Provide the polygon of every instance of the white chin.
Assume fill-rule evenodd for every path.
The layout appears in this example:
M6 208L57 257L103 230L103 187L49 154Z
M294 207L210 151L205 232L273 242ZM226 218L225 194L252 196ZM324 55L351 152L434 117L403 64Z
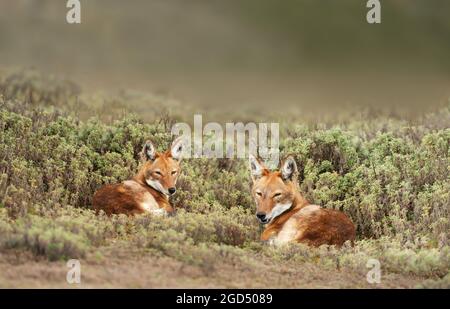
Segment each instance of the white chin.
M159 192L167 196L169 196L169 194L162 188L161 184L157 181L152 180L148 179L145 180L148 185Z
M269 222L273 220L275 218L279 216L291 208L292 204L293 203L287 203L283 204L279 203L273 208L269 221Z

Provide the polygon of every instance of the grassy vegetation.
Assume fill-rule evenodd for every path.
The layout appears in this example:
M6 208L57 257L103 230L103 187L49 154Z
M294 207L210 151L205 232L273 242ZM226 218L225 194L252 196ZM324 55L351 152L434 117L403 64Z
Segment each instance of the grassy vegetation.
M259 258L279 266L287 262L293 265L313 264L324 270L351 271L361 275L361 285L364 285L367 259L379 258L383 272L418 277L422 287L450 287L450 248L449 244L450 216L450 105L410 122L381 115L369 115L334 124L306 126L299 114L296 122L282 123L281 150L283 154L294 154L300 171L300 188L311 202L344 211L356 223L358 239L355 246L338 249L331 247L309 248L297 243L280 249L268 247L258 241L260 229L254 216L254 205L249 193L250 183L246 162L239 160L192 159L184 161L177 194L172 201L178 211L174 217L156 218L149 215L135 217L95 215L91 208L92 195L102 184L122 181L132 176L138 168L138 154L145 139L150 137L161 151L171 143L170 125L177 120L190 118L188 107L176 109L176 114L169 113L170 107L180 106L178 101L151 94L86 95L74 83L26 71L0 77L0 251L24 250L53 261L84 257L91 254L102 254L104 248L133 248L154 256L169 257L187 265L199 267L206 276L214 276L224 262L251 267ZM129 112L140 112L143 106L153 114L145 121Z

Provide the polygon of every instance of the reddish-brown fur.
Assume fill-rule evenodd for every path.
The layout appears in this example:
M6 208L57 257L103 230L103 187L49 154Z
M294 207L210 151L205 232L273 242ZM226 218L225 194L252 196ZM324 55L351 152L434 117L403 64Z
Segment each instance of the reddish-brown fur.
M93 201L93 206L96 211L103 210L107 215L116 214L125 214L129 215L140 214L147 212L139 206L142 201L142 194L136 194L129 189L122 183L119 184L115 184L103 186L94 194ZM174 209L170 204L167 197L145 184L141 182L142 190L150 193L154 197L160 208L165 209L168 213L172 213Z
M345 241L349 240L353 242L355 238L355 229L354 225L348 217L342 212L335 210L322 208L316 205L312 205L300 194L296 178L297 168L294 160L290 157L283 163L281 171L271 172L255 158L250 160L253 182L252 194L257 205L257 213L260 217L265 218L273 213L273 209L277 206L284 205L289 208L277 216L273 217L266 225L261 237L262 240L271 242L275 244L281 244L292 241L304 243L313 246L319 246L325 244L342 246Z
M169 201L169 189L174 189L180 170L180 157L174 158L174 147L183 147L180 140L176 140L172 145L172 149L162 153L155 152L153 146L148 140L145 145L142 154L143 163L138 173L130 180L118 184L106 185L101 188L94 194L93 201L93 208L97 211L103 210L107 215L116 214L124 214L131 215L149 212L157 214L172 213L174 210ZM150 181L151 181L160 187L157 188L150 186ZM182 148L176 150L181 152Z

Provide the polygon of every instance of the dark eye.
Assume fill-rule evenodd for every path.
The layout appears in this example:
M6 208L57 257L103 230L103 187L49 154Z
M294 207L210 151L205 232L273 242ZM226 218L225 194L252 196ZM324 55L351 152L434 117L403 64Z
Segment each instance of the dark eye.
M262 192L257 191L256 193L258 196L262 196Z
M276 198L281 196L281 193L275 193L273 196L273 198Z
M158 171L153 172L157 175L162 176L162 173L159 171Z
M174 175L178 172L176 171L172 171L171 174Z

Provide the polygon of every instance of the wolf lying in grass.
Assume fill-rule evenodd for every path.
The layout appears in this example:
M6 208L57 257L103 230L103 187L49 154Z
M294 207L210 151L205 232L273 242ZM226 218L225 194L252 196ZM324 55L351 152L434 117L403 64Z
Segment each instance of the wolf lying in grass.
M177 191L175 186L180 172L180 161L184 143L181 138L177 138L172 144L170 149L162 153L156 152L154 145L149 141L146 142L141 153L141 158L143 162L142 167L134 178L118 184L107 185L101 188L94 194L93 201L93 206L96 211L102 210L107 214L125 214L129 215L146 213L149 212L154 214L161 215L170 213L174 210L169 201L169 196L174 194Z
M289 156L281 165L281 171L270 172L255 156L250 156L249 161L253 183L252 194L257 206L256 216L261 223L267 225L260 239L275 245L281 245L293 241L301 242L313 246L319 246L324 244L341 246L347 240L353 241L355 237L355 226L343 212L322 208L317 205L310 205L306 199L300 194L296 177L297 173L297 166L293 157Z
M267 225L260 239L276 245L280 245L292 241L302 242L314 246L325 244L341 246L347 240L353 241L355 237L355 227L348 217L344 213L334 210L321 208L317 205L310 205L306 199L300 194L296 178L297 168L295 161L292 157L288 157L283 163L280 171L270 172L255 156L250 156L250 169L253 182L252 195L257 205L257 211L256 215L259 221ZM176 192L175 185L180 172L180 162L184 144L182 139L178 138L172 144L171 148L165 152L161 153L156 152L154 145L149 141L145 143L141 155L143 164L136 176L131 179L118 184L107 185L101 188L93 196L93 206L96 211L102 210L107 214L125 214L129 215L147 213L161 215L170 213L174 210L169 201L169 196Z

